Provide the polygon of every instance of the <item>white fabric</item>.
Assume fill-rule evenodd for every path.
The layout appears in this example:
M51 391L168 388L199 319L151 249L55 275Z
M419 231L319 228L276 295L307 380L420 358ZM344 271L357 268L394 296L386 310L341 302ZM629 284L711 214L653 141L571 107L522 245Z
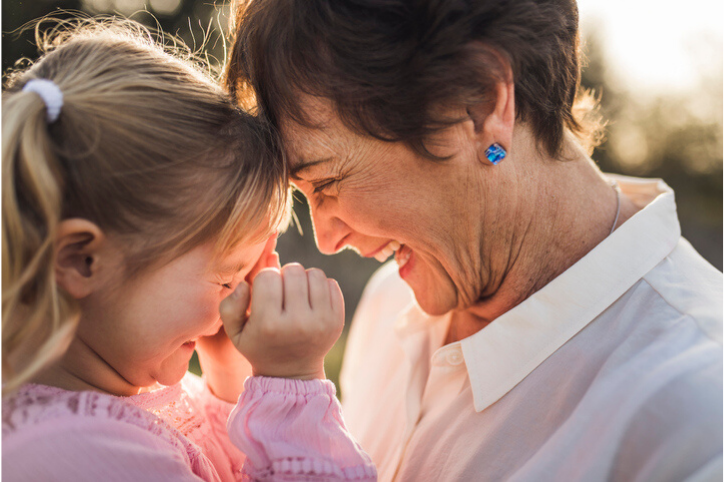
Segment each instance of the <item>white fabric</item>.
M461 341L442 346L451 317L431 317L422 312L392 262L375 274L365 291L351 329L342 374L343 409L350 430L377 465L380 481L459 481L463 480L568 481L722 481L722 274L702 259L681 235L672 190L661 181L610 176L618 181L623 194L644 208L558 278L477 333Z
M58 118L64 102L62 93L60 89L53 81L46 79L32 79L26 83L22 90L37 93L42 99L46 105L47 117L48 122L51 123L55 122Z

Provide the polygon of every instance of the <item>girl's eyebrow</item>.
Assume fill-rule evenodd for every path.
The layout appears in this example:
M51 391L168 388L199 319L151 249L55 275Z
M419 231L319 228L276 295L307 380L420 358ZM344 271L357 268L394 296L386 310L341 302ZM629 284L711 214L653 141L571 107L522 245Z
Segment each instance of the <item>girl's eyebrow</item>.
M242 271L246 265L246 261L241 261L240 263L234 264L223 265L219 268L219 272L222 274L234 275Z

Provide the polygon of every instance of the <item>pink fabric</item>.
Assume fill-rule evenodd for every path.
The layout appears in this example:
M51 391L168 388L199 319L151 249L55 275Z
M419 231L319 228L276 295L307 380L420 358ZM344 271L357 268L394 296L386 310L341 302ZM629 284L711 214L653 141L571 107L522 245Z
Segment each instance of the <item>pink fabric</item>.
M228 431L232 441L247 454L248 459L242 470L251 480L265 480L275 473L274 480L297 480L311 478L315 480L376 480L376 470L371 460L347 431L335 393L334 384L327 380L311 382L281 378L249 377L245 383L245 388L236 407L229 418Z
M235 406L215 398L199 377L188 374L181 383L131 397L117 397L95 392L72 392L48 386L28 384L3 401L2 414L3 418L2 473L4 480L134 481L325 480L376 480L376 472L369 458L351 438L344 426L331 382L325 380L293 381L278 379L251 378L246 381L247 390Z

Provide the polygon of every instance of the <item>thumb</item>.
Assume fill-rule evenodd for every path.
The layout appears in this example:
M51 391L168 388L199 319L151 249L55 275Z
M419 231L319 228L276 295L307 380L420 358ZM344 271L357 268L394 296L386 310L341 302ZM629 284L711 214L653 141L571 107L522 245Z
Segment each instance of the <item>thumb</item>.
M233 293L223 300L220 305L219 309L226 333L234 341L241 332L246 321L247 317L246 313L249 305L250 297L250 287L246 282L242 281L236 288Z
M275 268L281 270L280 258L278 253L274 250L273 253L272 251L267 259L267 267L270 267Z

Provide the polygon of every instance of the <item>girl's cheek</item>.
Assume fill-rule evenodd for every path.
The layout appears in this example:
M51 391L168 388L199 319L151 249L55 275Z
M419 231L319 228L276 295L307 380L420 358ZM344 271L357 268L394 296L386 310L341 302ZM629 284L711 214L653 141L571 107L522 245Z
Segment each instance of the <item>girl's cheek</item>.
M214 287L198 299L195 307L191 307L190 311L194 313L194 317L198 320L215 320L219 318L219 306L222 300L231 293L231 290L224 289L217 285L214 289Z

